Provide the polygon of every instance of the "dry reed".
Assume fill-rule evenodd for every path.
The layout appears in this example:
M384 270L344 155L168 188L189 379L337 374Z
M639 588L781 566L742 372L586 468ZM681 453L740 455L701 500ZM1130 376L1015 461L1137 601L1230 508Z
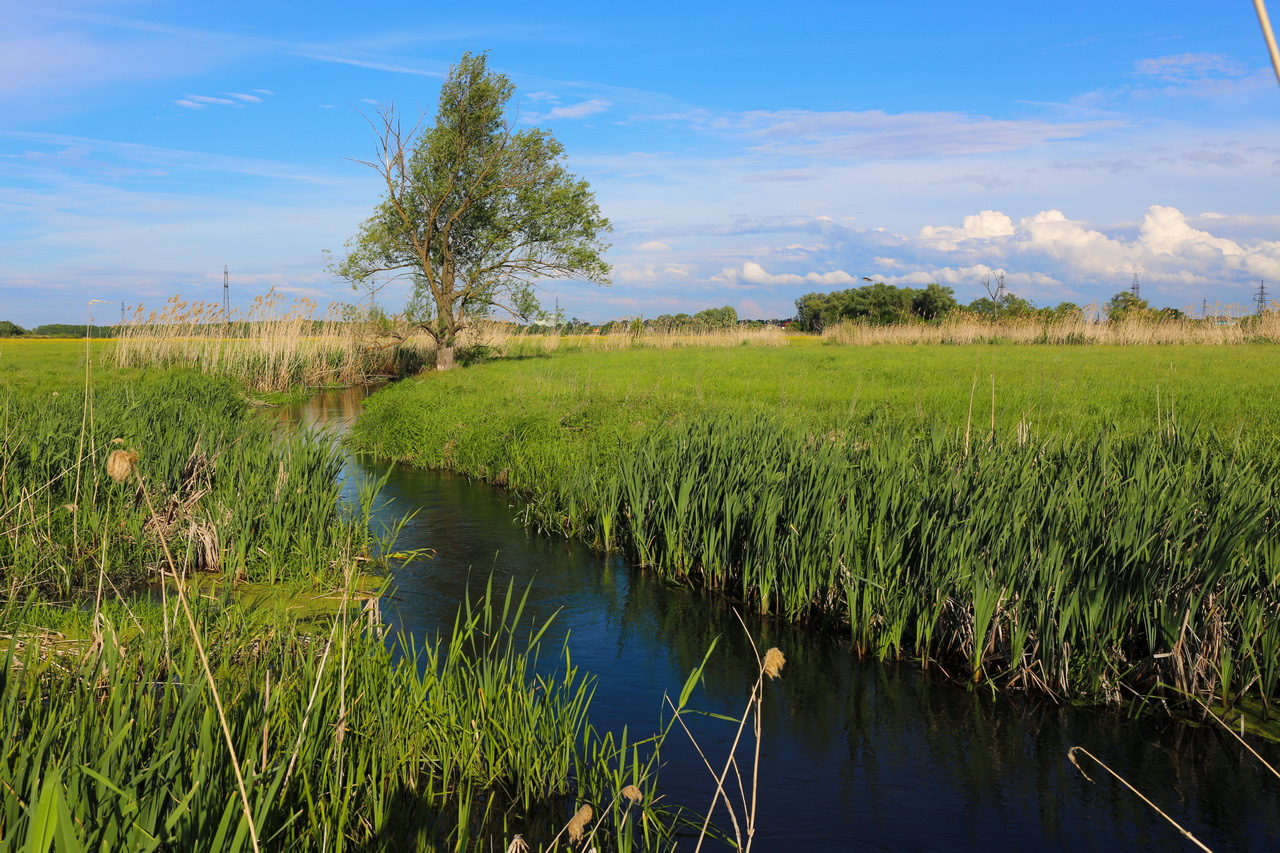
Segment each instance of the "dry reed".
M1120 322L1093 322L1089 318L1099 315L1094 307L1073 316L1049 319L1023 317L992 320L961 312L936 323L916 323L878 326L844 321L821 332L824 342L849 345L905 345L970 344L1000 342L1019 344L1187 345L1226 345L1263 342L1280 343L1280 312L1268 311L1256 316L1246 317L1238 306L1216 306L1206 319L1170 319L1153 316L1131 318Z
M589 805L583 805L576 813L567 826L568 835L571 842L579 842L583 837L586 826L590 822L593 815L593 808Z
M129 478L133 471L134 465L139 458L136 452L117 449L109 454L106 465L106 472L111 479L118 483L123 482Z

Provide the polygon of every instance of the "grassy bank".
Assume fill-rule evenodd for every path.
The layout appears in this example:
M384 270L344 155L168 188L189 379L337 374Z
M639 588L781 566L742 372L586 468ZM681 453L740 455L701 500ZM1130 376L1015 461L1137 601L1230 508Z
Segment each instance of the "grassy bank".
M359 446L417 464L465 471L524 491L530 524L617 549L672 578L716 588L757 608L799 619L842 625L864 651L884 657L914 656L975 681L1094 700L1191 694L1232 704L1246 694L1270 704L1276 696L1280 642L1277 535L1273 525L1280 457L1274 430L1274 386L1267 376L1273 348L987 346L967 348L839 348L599 353L489 365L388 388L370 400L354 439Z
M195 373L84 368L83 348L27 342L0 349L7 369L0 377L0 727L6 745L0 752L0 848L20 850L503 849L520 833L535 849L555 836L582 805L593 805L596 843L618 850L666 848L677 819L656 802L656 743L619 743L588 723L591 680L554 649L538 649L542 626L527 623L518 592L494 590L463 604L449 643L385 642L374 603L354 585L388 545L370 537L366 514L375 490L364 487L357 507L339 501L340 454L327 439L282 429L250 408L241 383ZM246 587L260 600L269 588L329 602L298 617L292 607L251 607Z

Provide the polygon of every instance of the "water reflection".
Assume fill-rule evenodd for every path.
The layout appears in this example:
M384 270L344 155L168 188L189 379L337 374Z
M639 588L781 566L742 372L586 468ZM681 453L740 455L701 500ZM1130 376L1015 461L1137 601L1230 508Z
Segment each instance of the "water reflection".
M1280 784L1218 731L1059 706L1047 701L1010 701L935 681L911 665L859 663L846 643L748 615L747 622L759 647L779 646L789 659L782 679L767 686L757 850L883 850L978 849L1113 850L1176 848L1184 843L1170 826L1099 770L1091 785L1065 760L1067 749L1080 744L1105 760L1214 850L1271 850L1280 846ZM676 692L716 637L720 643L692 705L715 713L740 714L754 676L754 658L737 616L728 607L566 542L530 536L515 523L513 497L459 477L395 466L388 481L380 516L387 521L414 512L398 547L434 547L437 559L413 562L396 573L394 606L383 608L395 627L422 637L447 631L468 588L474 597L488 580L530 587L529 606L535 619L557 614L549 643L567 638L574 662L599 677L592 718L597 725L647 734L658 726L664 691ZM676 740L661 780L669 800L705 809L712 790L708 773L687 744ZM355 417L363 390L320 395L287 415L300 424L337 431ZM733 729L708 719L695 727L702 747L722 761ZM353 456L345 472L350 477L381 475L386 465ZM1263 756L1275 764L1280 750L1267 745Z

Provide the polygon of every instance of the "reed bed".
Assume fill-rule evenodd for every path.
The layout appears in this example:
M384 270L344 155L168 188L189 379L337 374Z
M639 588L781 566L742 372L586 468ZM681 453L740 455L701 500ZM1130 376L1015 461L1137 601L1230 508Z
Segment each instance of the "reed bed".
M462 610L449 640L420 647L388 645L343 614L330 627L257 621L232 604L196 600L196 624L215 682L209 682L193 637L163 632L155 607L141 610L142 629L125 638L115 611L96 620L103 640L57 656L45 644L9 642L1 665L0 726L9 745L0 755L0 778L7 790L0 811L0 846L14 850L167 849L224 851L257 849L502 850L515 833L540 848L581 802L597 804L597 842L622 851L669 848L669 812L652 804L657 797L655 763L642 755L647 749L601 736L588 722L592 683L571 666L563 649L557 670L534 672L540 630L523 622L521 597L491 589ZM26 624L41 618L33 604L7 603L4 625ZM209 699L221 695L230 746ZM640 794L641 805L618 797L622 780ZM244 781L244 799L237 795L237 770Z
M316 301L303 297L288 303L283 295L274 291L255 298L248 310L224 316L220 305L212 302L186 302L175 295L157 312L139 306L130 320L122 326L115 352L117 364L123 367L185 367L208 374L234 376L251 388L263 391L284 391L299 387L350 386L371 378L417 371L435 351L419 336L403 341L388 337L377 323L357 310L336 304L320 315Z
M524 518L532 527L628 553L635 561L679 582L711 588L764 612L847 631L864 655L919 659L956 677L1011 689L1105 702L1150 697L1177 704L1190 695L1232 706L1245 697L1260 699L1269 715L1280 675L1280 537L1273 524L1280 480L1280 441L1267 432L1197 429L1178 418L1171 397L1146 428L1123 431L1093 423L1077 431L1045 431L1025 418L997 425L995 408L957 424L936 418L895 416L868 402L866 414L811 417L708 397L673 408L664 394L636 381L611 400L566 387L552 405L516 395L502 383L476 383L468 396L434 381L396 389L370 399L355 438L361 446L428 466L452 468L505 484L525 496ZM508 414L476 417L490 395L501 395ZM718 382L732 391L739 387L725 375Z
M967 345L984 343L1112 345L1131 346L1173 345L1205 345L1216 346L1252 343L1280 343L1280 311L1270 310L1256 316L1248 316L1233 308L1219 308L1221 315L1212 315L1207 319L1178 319L1147 316L1129 318L1119 322L1098 322L1099 310L1093 307L1066 317L1042 318L1020 317L992 320L961 312L938 321L882 325L842 322L822 330L822 340L834 344L860 346L883 345Z
M637 349L721 348L742 346L781 347L788 345L788 340L782 328L771 326L757 327L731 326L723 328L676 331L659 331L640 328L596 334L529 333L511 329L492 345L500 355L515 357L570 351L615 351ZM493 333L502 334L502 327L493 327Z
M530 624L518 593L492 589L461 605L448 636L417 644L404 637L387 640L363 572L394 546L369 534L368 514L379 484L364 483L353 507L340 502L339 453L328 437L280 429L248 409L239 383L192 372L85 374L81 385L72 364L61 377L5 385L0 406L0 716L7 747L0 751L0 848L30 851L99 849L282 850L503 850L517 833L540 847L585 803L595 808L594 838L600 847L625 851L669 849L680 819L660 802L657 775L662 734L636 742L598 731L588 723L592 682L559 650L541 649L546 624ZM303 621L283 607L251 607L241 593L243 580L299 599L325 598ZM640 798L620 796L629 785Z
M208 374L232 376L258 391L279 392L301 387L347 387L374 379L414 374L434 364L435 344L430 337L403 318L335 302L321 315L316 301L303 297L290 302L274 291L254 299L249 309L226 316L218 302L188 302L175 295L159 311L137 306L131 319L121 326L114 352L119 367L184 367ZM733 327L720 330L661 333L642 330L598 335L532 334L512 324L480 320L460 335L457 346L463 364L486 357L525 357L563 350L613 350L639 347L662 348L786 345L781 329Z
M299 434L282 434L248 411L241 388L234 382L186 373L170 373L88 389L63 385L5 397L0 403L3 444L0 454L0 581L16 599L31 587L49 595L66 596L98 583L100 573L124 589L159 576L164 546L189 556L192 568L251 581L276 582L298 578L328 583L342 577L342 559L372 547L361 518L339 502L340 453L333 446Z

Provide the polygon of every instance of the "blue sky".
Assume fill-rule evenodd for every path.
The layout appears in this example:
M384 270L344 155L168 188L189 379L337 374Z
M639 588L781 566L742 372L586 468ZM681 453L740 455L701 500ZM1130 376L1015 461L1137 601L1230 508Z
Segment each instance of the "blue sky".
M906 285L945 283L965 302L980 296L982 276L1003 270L1011 290L1040 304L1102 302L1140 275L1144 295L1157 305L1249 304L1260 279L1280 295L1280 94L1250 2L981 3L749 2L723 3L382 3L363 11L348 3L43 1L0 5L0 317L27 325L83 319L92 298L158 307L168 297L220 301L223 265L230 266L234 305L272 288L326 302L357 297L325 270L324 249L338 253L379 199L376 175L353 161L372 153L372 134L359 112L378 102L432 114L441 78L464 51L481 51L517 85L518 121L552 129L614 225L612 287L548 281L543 302L591 321L732 305L745 317L789 317L800 294L853 286L866 276ZM392 308L404 297L391 286L382 298ZM101 323L119 315L97 305Z

